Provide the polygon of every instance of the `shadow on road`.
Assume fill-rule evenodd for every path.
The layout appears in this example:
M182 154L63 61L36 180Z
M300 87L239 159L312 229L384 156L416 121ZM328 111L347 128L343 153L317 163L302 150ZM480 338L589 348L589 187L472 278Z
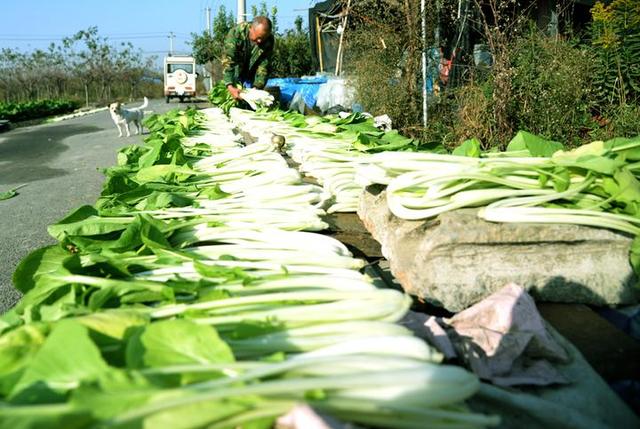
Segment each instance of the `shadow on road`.
M69 148L61 142L68 137L102 131L100 127L81 125L62 125L54 127L45 127L4 136L4 140L0 142L0 184L26 183L66 175L67 170L47 167L47 164Z

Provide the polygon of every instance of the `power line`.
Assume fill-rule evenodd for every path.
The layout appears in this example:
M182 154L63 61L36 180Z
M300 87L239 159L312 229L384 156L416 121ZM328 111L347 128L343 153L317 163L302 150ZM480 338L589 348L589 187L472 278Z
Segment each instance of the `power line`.
M154 39L162 39L167 37L166 32L161 34L150 36L131 36L127 37L123 36L119 37L112 37L104 36L108 40L114 41L121 40L131 40ZM51 42L64 40L66 38L10 38L0 37L0 41L28 42L37 41ZM184 33L173 33L175 38L180 39L190 39L191 36Z
M50 37L54 38L61 37L67 37L63 34L36 34L14 33L0 33L0 37ZM153 32L135 32L113 33L107 34L104 36L129 36L150 35L163 34L167 31L155 31Z

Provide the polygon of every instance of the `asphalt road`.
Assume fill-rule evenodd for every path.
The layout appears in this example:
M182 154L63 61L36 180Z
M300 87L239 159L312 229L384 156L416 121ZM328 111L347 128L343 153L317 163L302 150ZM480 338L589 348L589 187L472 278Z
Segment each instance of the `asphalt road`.
M101 169L115 164L118 150L124 146L141 143L144 135L118 138L118 132L107 110L57 123L25 127L0 134L0 193L26 183L19 191L19 195L7 200L0 200L0 314L12 307L20 297L20 293L13 288L11 278L18 262L30 252L40 247L56 243L47 233L47 226L59 220L72 210L82 205L95 203L100 193L104 179ZM167 105L163 100L151 100L145 112L164 113L170 109L186 108L187 104L180 104L174 101ZM142 103L132 102L127 107L134 107Z

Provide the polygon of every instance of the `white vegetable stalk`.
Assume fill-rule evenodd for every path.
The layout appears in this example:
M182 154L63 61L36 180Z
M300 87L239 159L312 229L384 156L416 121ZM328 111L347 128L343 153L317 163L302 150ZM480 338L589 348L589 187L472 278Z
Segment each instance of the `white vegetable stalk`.
M243 89L240 93L240 97L244 100L250 105L253 110L256 110L261 107L267 107L272 105L274 101L274 97L266 91L253 88Z
M366 164L372 156L347 152L348 142L330 138L323 142L283 123L257 120L251 112L232 110L230 116L246 130L263 135L273 132L287 136L287 151L302 164L300 169L317 178L324 187L303 184L299 173L291 168L265 139L246 147L236 147L230 128L219 110L206 111L206 126L221 129L215 137L205 134L191 138L187 145L205 143L218 152L195 163L193 167L202 176L201 183L216 184L228 195L218 199L197 198L198 207L187 207L148 212L162 219L199 218L199 224L177 228L170 238L173 245L183 249L164 254L127 257L127 262L148 268L132 278L165 291L164 281L203 281L201 289L176 296L177 303L143 309L154 319L186 317L198 324L213 325L231 347L236 358L257 359L276 352L286 352L285 362L271 363L251 361L216 365L191 365L143 370L147 374L173 374L218 372L222 377L170 390L162 401L145 404L107 422L106 426L121 425L180 406L261 394L272 408L256 408L210 424L209 428L238 427L259 417L270 417L283 413L293 402L307 400L303 393L322 390L328 398L311 402L320 409L358 423L378 427L438 427L447 428L478 427L495 424L496 420L468 413L459 404L477 391L479 379L461 368L436 365L443 357L396 322L407 313L412 299L396 290L376 289L369 278L357 271L365 262L354 258L343 244L327 236L286 230L318 230L328 226L321 219L331 194L330 211L355 211L363 184L356 183L356 169ZM266 333L236 337L238 326L251 323L274 327ZM447 184L439 184L438 199L453 199ZM398 195L415 204L411 187L398 190ZM314 131L330 131L333 126L314 125ZM245 98L257 103L260 95L247 93ZM414 162L435 162L418 154ZM212 226L213 221L225 226Z
M480 210L478 217L489 221L511 223L539 223L572 224L599 227L611 229L631 234L635 236L640 235L640 220L631 216L579 209L562 209L539 207L520 207L514 206L506 207L494 206L490 205Z
M304 392L321 389L327 391L330 397L334 394L345 394L351 391L360 399L372 400L381 386L397 386L395 393L382 392L378 401L402 403L407 398L412 398L414 404L419 403L420 407L430 408L442 406L464 400L476 392L479 387L478 379L458 367L425 364L419 368L415 368L383 371L366 371L345 375L298 378L287 378L234 387L212 388L188 395L177 395L160 402L152 403L124 414L108 422L113 425L121 425L154 413L180 406L227 398L251 395L267 395L281 399L295 397L301 398Z

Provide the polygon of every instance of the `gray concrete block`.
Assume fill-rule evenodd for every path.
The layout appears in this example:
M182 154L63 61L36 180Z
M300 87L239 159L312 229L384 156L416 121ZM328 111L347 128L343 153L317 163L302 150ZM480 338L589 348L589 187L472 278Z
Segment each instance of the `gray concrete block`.
M610 305L637 303L640 296L640 290L636 287L637 279L629 262L629 254L632 238L625 234L603 229L574 225L490 223L478 218L475 209L459 210L443 214L434 219L423 221L405 221L394 216L387 207L385 190L374 186L362 193L358 214L366 227L381 245L383 255L389 260L392 272L407 292L455 313L472 305L511 282L521 285L538 301Z

